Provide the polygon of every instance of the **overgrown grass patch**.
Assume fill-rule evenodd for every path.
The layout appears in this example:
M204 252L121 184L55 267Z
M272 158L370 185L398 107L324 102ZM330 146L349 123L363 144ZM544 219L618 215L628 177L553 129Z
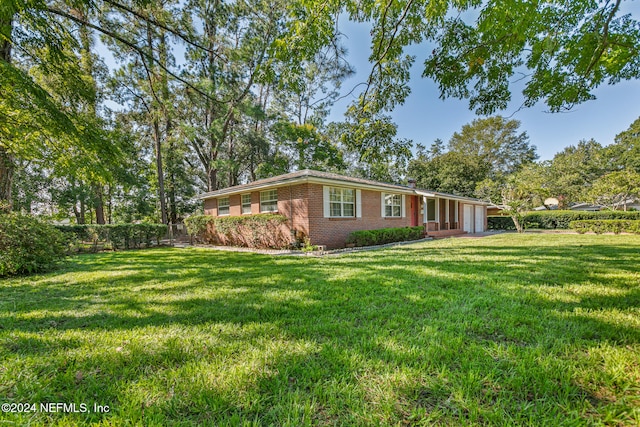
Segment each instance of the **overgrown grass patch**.
M193 425L640 425L640 236L548 235L505 234L481 239L446 239L332 258L283 257L192 249L159 249L77 256L58 273L0 280L0 403L59 402L109 405L109 413L0 413L1 418L12 424Z

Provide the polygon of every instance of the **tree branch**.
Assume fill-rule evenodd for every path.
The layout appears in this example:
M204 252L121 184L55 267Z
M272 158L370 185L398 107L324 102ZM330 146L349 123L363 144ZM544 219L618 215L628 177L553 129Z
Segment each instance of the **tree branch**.
M127 6L112 0L101 0L117 8L127 12L142 20L146 21L169 32L183 41L192 46L210 53L217 57L219 59L224 60L221 56L214 51L192 40L192 39L178 31L152 18L134 10Z
M51 7L47 7L45 10L51 13L71 20L77 23L84 25L118 41L139 54L144 62L144 58L153 62L157 63L157 65L175 79L206 98L216 103L223 104L219 101L171 71L163 64L158 61L134 43L109 30L81 19L61 10Z

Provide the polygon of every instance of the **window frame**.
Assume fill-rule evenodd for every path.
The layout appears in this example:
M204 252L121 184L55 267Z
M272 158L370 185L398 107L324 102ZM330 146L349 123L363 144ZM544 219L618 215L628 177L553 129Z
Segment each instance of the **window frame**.
M402 212L403 210L402 195L397 193L384 193L384 218L403 218ZM399 208L396 216L394 211L396 207ZM397 203L393 203L395 200L397 197ZM391 203L387 203L390 199L392 203ZM386 208L390 208L390 215L388 209Z
M352 188L344 187L335 187L329 186L328 194L329 196L329 218L356 218L356 202L357 194L356 189ZM345 205L352 205L352 215L345 215ZM333 205L340 205L340 215L334 215ZM351 191L351 201L345 201L344 195L346 191ZM332 190L336 195L335 191L340 196L340 200L331 200Z
M226 216L230 215L230 198L228 197L222 197L217 199L217 210L218 216ZM226 208L226 213L221 213L221 208ZM226 199L226 205L222 205L221 202Z
M247 193L245 194L241 194L241 213L244 215L253 213L252 212L251 193ZM249 200L247 204L245 201L245 198L247 195ZM248 211L245 211L245 209L248 205Z
M260 192L260 213L274 213L278 212L278 189L273 189L271 190L265 190ZM275 193L275 198L267 199L263 199L263 194L267 193ZM270 206L274 205L275 209L270 208L268 209L264 207L268 204Z

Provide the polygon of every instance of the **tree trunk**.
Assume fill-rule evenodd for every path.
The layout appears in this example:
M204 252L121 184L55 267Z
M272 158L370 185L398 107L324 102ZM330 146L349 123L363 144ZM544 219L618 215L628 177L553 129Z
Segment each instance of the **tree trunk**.
M11 154L0 139L0 210L3 209L3 204L6 204L6 209L11 209L13 200L12 197L12 185L15 165L14 160ZM7 5L0 8L0 32L7 38L0 41L0 62L11 63L11 42L9 41L11 37L14 11ZM0 88L0 97L5 97L2 93L2 88Z
M161 148L161 138L158 120L154 119L153 122L154 137L156 160L156 168L158 183L158 195L160 204L161 220L163 224L168 224L165 195L163 171L163 166Z
M158 184L158 195L160 206L161 220L163 224L167 224L167 214L164 183L164 176L162 156L162 135L160 129L160 124L157 116L158 110L152 112L152 121L154 144L156 159L156 168ZM149 55L153 55L153 37L151 25L148 21L147 24L147 47ZM149 82L151 92L153 92L154 81L151 79ZM156 99L154 103L158 109L157 104L160 102ZM155 69L155 65L152 69Z
M96 216L96 224L106 224L104 210L103 194L103 190L102 186L98 184L92 185L94 201L94 208Z
M93 117L97 117L97 105L98 89L94 77L94 72L95 66L94 59L91 54L92 43L90 31L86 24L81 24L79 30L79 36L81 47L81 66L86 77L91 79L92 91L92 95L86 106L86 113ZM105 224L104 206L103 199L103 188L99 183L93 182L90 186L93 192L93 201L97 224ZM89 20L86 6L72 10L76 16L78 16L84 22Z

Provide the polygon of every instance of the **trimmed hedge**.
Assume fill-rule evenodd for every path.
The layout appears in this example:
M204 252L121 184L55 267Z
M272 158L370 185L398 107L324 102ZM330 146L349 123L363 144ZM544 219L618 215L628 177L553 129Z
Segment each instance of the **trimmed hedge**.
M64 256L66 251L65 239L62 233L49 224L33 216L16 213L2 213L0 217L0 277L18 274L29 274L53 269Z
M232 246L237 246L253 248L278 249L289 247L292 243L291 233L286 225L287 219L284 215L266 213L252 215L213 217L209 215L195 215L185 219L188 233L198 242Z
M554 211L549 211L531 212L524 215L523 220L523 225L525 229L569 229L571 221L592 220L640 220L640 212L636 211L563 211L556 210ZM492 230L516 230L511 218L507 216L488 216L488 228Z
M380 229L353 231L348 237L346 243L349 244L353 244L358 247L365 246L371 246L395 242L404 241L416 240L424 237L424 226L417 226L413 227L386 228Z
M570 228L581 234L588 232L592 232L599 234L610 232L617 234L622 233L622 232L640 234L640 220L579 220L570 222Z
M488 230L516 230L515 225L511 217L507 216L487 216L487 226Z
M202 243L206 242L207 237L207 233L210 227L213 227L214 223L214 218L210 215L192 215L184 219L188 234L194 238L197 242Z
M159 245L160 239L166 235L168 230L167 225L162 224L142 223L137 224L108 224L102 225L94 224L72 225L60 225L55 227L66 235L69 242L76 245L82 242L89 242L93 243L93 249L97 250L98 243L102 242L110 244L113 250L124 249L141 248L142 246L149 247L154 240Z

